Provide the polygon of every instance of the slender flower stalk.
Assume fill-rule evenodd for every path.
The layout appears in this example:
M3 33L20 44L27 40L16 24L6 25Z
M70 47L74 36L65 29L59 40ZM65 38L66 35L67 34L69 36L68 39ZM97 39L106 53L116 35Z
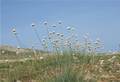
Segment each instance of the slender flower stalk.
M17 46L16 54L18 55L20 52L20 46Z
M34 59L38 58L37 57L37 53L35 47L34 49L34 45L32 45L33 55L34 53Z
M47 33L48 41L46 37L46 40L43 41L43 45L44 47L47 51L47 52L49 56L49 49L48 40L51 44L51 40L49 39L51 39L49 30L48 23L47 21L43 21L45 22L43 23L46 29Z
M15 27L14 29L13 27L12 32L16 39L19 46L22 44L18 36L18 32L17 34Z
M37 38L40 43L41 44L42 44L41 39L36 28L36 27L35 23L32 23L31 25L35 34Z

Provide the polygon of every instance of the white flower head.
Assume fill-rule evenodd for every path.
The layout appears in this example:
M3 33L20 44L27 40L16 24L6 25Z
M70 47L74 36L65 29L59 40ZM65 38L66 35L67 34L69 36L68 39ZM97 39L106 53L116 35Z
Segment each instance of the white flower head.
M57 36L61 35L59 34L61 33L56 33Z
M113 62L114 62L114 61L116 58L116 56L112 56L112 58L108 59L108 61Z
M14 28L13 27L12 32L16 32L16 29Z
M104 61L105 60L98 60L100 61L100 65L102 65Z
M71 27L67 27L67 30L71 30Z
M49 32L49 35L52 35L52 32Z
M12 33L16 35L17 33L15 28L13 28L12 31Z
M19 51L17 49L16 54L19 54Z
M57 32L53 31L52 34L55 34Z
M59 19L58 24L62 24L62 21L60 20Z
M5 61L6 62L8 62L7 58Z
M92 44L90 41L86 43L89 45Z
M45 58L41 56L40 59L41 60L43 60Z
M31 26L34 27L35 27L35 23L32 23Z
M62 37L65 35L61 34L61 38Z
M52 26L53 27L57 27L54 23Z
M20 49L20 46L17 46L17 49Z
M29 55L29 59L30 58L33 56Z
M49 23L46 21L44 21L43 24L46 25Z
M59 40L55 40L52 42L57 43L59 42Z
M3 50L0 52L3 54L6 52Z
M46 40L44 39L42 39L42 42L46 42Z
M93 42L96 44L99 44L99 42L97 41Z
M97 42L101 42L100 38L97 38L96 40Z
M112 59L115 59L116 57L117 56L112 56Z

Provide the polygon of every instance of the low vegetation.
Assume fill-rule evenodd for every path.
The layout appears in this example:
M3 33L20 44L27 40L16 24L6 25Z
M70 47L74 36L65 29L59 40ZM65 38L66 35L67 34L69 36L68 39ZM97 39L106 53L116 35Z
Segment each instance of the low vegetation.
M102 55L102 54L94 56L94 63L92 54L87 54L87 55L79 53L75 54L72 54L68 52L64 52L61 56L61 54L56 55L56 54L49 55L45 55L45 56L39 54L39 56L35 57L32 59L28 57L22 59L22 61L18 59L16 60L16 58L11 59L11 57L9 60L9 56L7 56L8 58L4 61L0 62L0 82L119 82L120 80L120 54ZM11 62L11 60L15 60L16 61ZM4 54L0 54L4 56L6 55ZM34 55L33 53L32 55ZM17 55L16 56L17 58Z

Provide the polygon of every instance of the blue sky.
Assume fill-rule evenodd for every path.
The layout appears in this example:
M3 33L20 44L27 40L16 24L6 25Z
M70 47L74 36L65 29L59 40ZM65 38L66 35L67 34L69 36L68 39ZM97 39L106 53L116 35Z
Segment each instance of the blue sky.
M120 42L120 1L118 0L1 0L1 24L0 31L1 37L0 35L1 41L0 45L1 44L7 44L17 46L16 40L14 38L11 32L11 28L14 27L16 27L17 32L20 33L19 36L21 40L24 45L23 47L30 47L32 41L33 42L38 42L35 35L30 26L32 22L36 22L38 25L38 29L41 39L46 33L44 26L43 28L42 22L46 20L47 20L49 24L55 24L58 22L56 21L62 20L63 23L62 26L57 27L58 30L56 31L66 32L65 28L68 26L71 26L76 28L76 32L79 36L80 40L85 33L89 33L92 39L95 40L95 38L99 37L104 42L106 51L107 50L112 49L114 50L117 49L118 45Z

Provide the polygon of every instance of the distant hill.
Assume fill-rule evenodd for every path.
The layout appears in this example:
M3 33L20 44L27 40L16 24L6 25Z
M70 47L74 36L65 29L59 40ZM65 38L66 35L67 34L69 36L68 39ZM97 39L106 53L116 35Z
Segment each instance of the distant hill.
M7 45L0 45L0 50L3 50L12 52L16 52L18 49L18 48L13 46ZM29 49L25 48L27 49L23 48L19 48L19 52L22 52L20 53L25 52L30 52L32 50L30 49Z
M18 48L14 46L8 45L0 45L0 53L3 51L11 52L15 53L13 52L19 51L19 53L29 53L33 52L33 49L29 48ZM35 50L38 54L39 52L42 53L47 53L47 52L42 50L36 49ZM50 53L50 52L49 51L49 53Z

